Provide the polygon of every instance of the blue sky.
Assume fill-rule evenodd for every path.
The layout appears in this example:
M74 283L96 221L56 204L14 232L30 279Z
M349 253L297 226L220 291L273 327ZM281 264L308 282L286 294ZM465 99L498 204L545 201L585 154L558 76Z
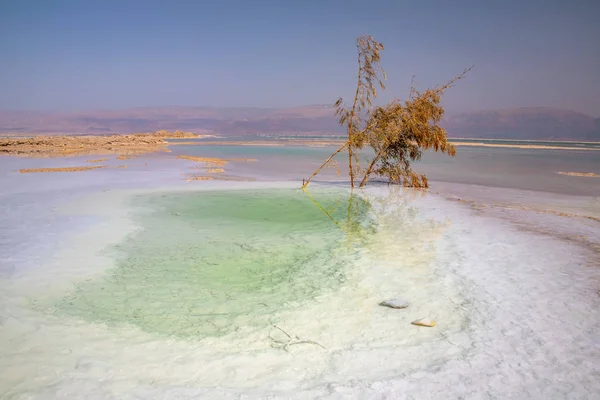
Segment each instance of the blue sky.
M339 96L352 97L356 74L354 38L364 32L384 43L383 65L388 73L387 89L380 101L407 95L412 75L420 87L443 83L467 66L476 65L468 77L446 95L448 111L534 106L564 107L600 117L600 0L408 1L301 0L295 1L203 1L169 0L122 1L0 0L0 108L68 111L166 105L284 107L299 105L333 103Z

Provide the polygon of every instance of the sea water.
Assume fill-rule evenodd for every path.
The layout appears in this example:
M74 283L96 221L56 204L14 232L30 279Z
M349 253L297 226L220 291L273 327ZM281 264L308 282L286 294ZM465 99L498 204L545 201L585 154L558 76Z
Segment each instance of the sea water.
M148 210L135 215L140 231L108 251L114 254L118 265L102 278L78 284L74 291L56 304L58 310L67 314L112 325L132 324L152 333L198 339L208 336L220 336L242 329L263 329L270 326L269 321L275 313L310 301L327 291L337 290L345 282L349 267L345 252L345 240L357 238L359 228L366 237L373 228L367 226L369 204L360 196L350 194L347 189L317 188L311 195L299 189L283 189L170 193L136 196L132 206Z

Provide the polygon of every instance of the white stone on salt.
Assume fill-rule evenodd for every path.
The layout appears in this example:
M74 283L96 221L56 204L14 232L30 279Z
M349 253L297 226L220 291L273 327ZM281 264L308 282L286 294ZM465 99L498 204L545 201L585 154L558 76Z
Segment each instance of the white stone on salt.
M401 299L389 299L379 303L379 305L397 309L400 309L405 308L409 306L408 302Z

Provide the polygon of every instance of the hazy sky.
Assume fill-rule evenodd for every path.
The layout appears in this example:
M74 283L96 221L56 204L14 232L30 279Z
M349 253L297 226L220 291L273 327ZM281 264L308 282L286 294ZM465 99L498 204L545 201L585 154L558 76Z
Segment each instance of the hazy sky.
M388 74L388 88L381 100L406 96L413 73L420 88L446 81L467 66L476 65L467 78L445 96L449 111L532 106L564 107L600 117L600 0L486 0L470 1L386 0L279 0L275 1L97 0L0 0L0 108L67 110L173 105L284 107L297 105L333 103L339 96L349 97L353 94L356 70L355 37L365 32L386 45L382 63Z

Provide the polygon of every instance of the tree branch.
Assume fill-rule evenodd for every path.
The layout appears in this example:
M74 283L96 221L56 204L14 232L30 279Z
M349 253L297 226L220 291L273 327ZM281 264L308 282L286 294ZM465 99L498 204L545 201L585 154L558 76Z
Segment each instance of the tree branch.
M368 181L368 177L372 170L375 164L387 148L388 147L383 147L373 159L370 164L359 186L361 189Z
M323 167L331 161L335 155L336 155L344 149L349 143L349 141L345 143L326 159L322 164L311 176L303 185L302 188L303 190L309 184L313 177L317 175Z
M360 91L361 83L361 69L362 67L360 62L361 52L359 49L358 56L358 67L357 86L354 99L349 122L348 127L348 143L349 165L349 174L350 178L351 188L354 188L354 174L353 165L352 138L354 125L354 121L357 102Z

